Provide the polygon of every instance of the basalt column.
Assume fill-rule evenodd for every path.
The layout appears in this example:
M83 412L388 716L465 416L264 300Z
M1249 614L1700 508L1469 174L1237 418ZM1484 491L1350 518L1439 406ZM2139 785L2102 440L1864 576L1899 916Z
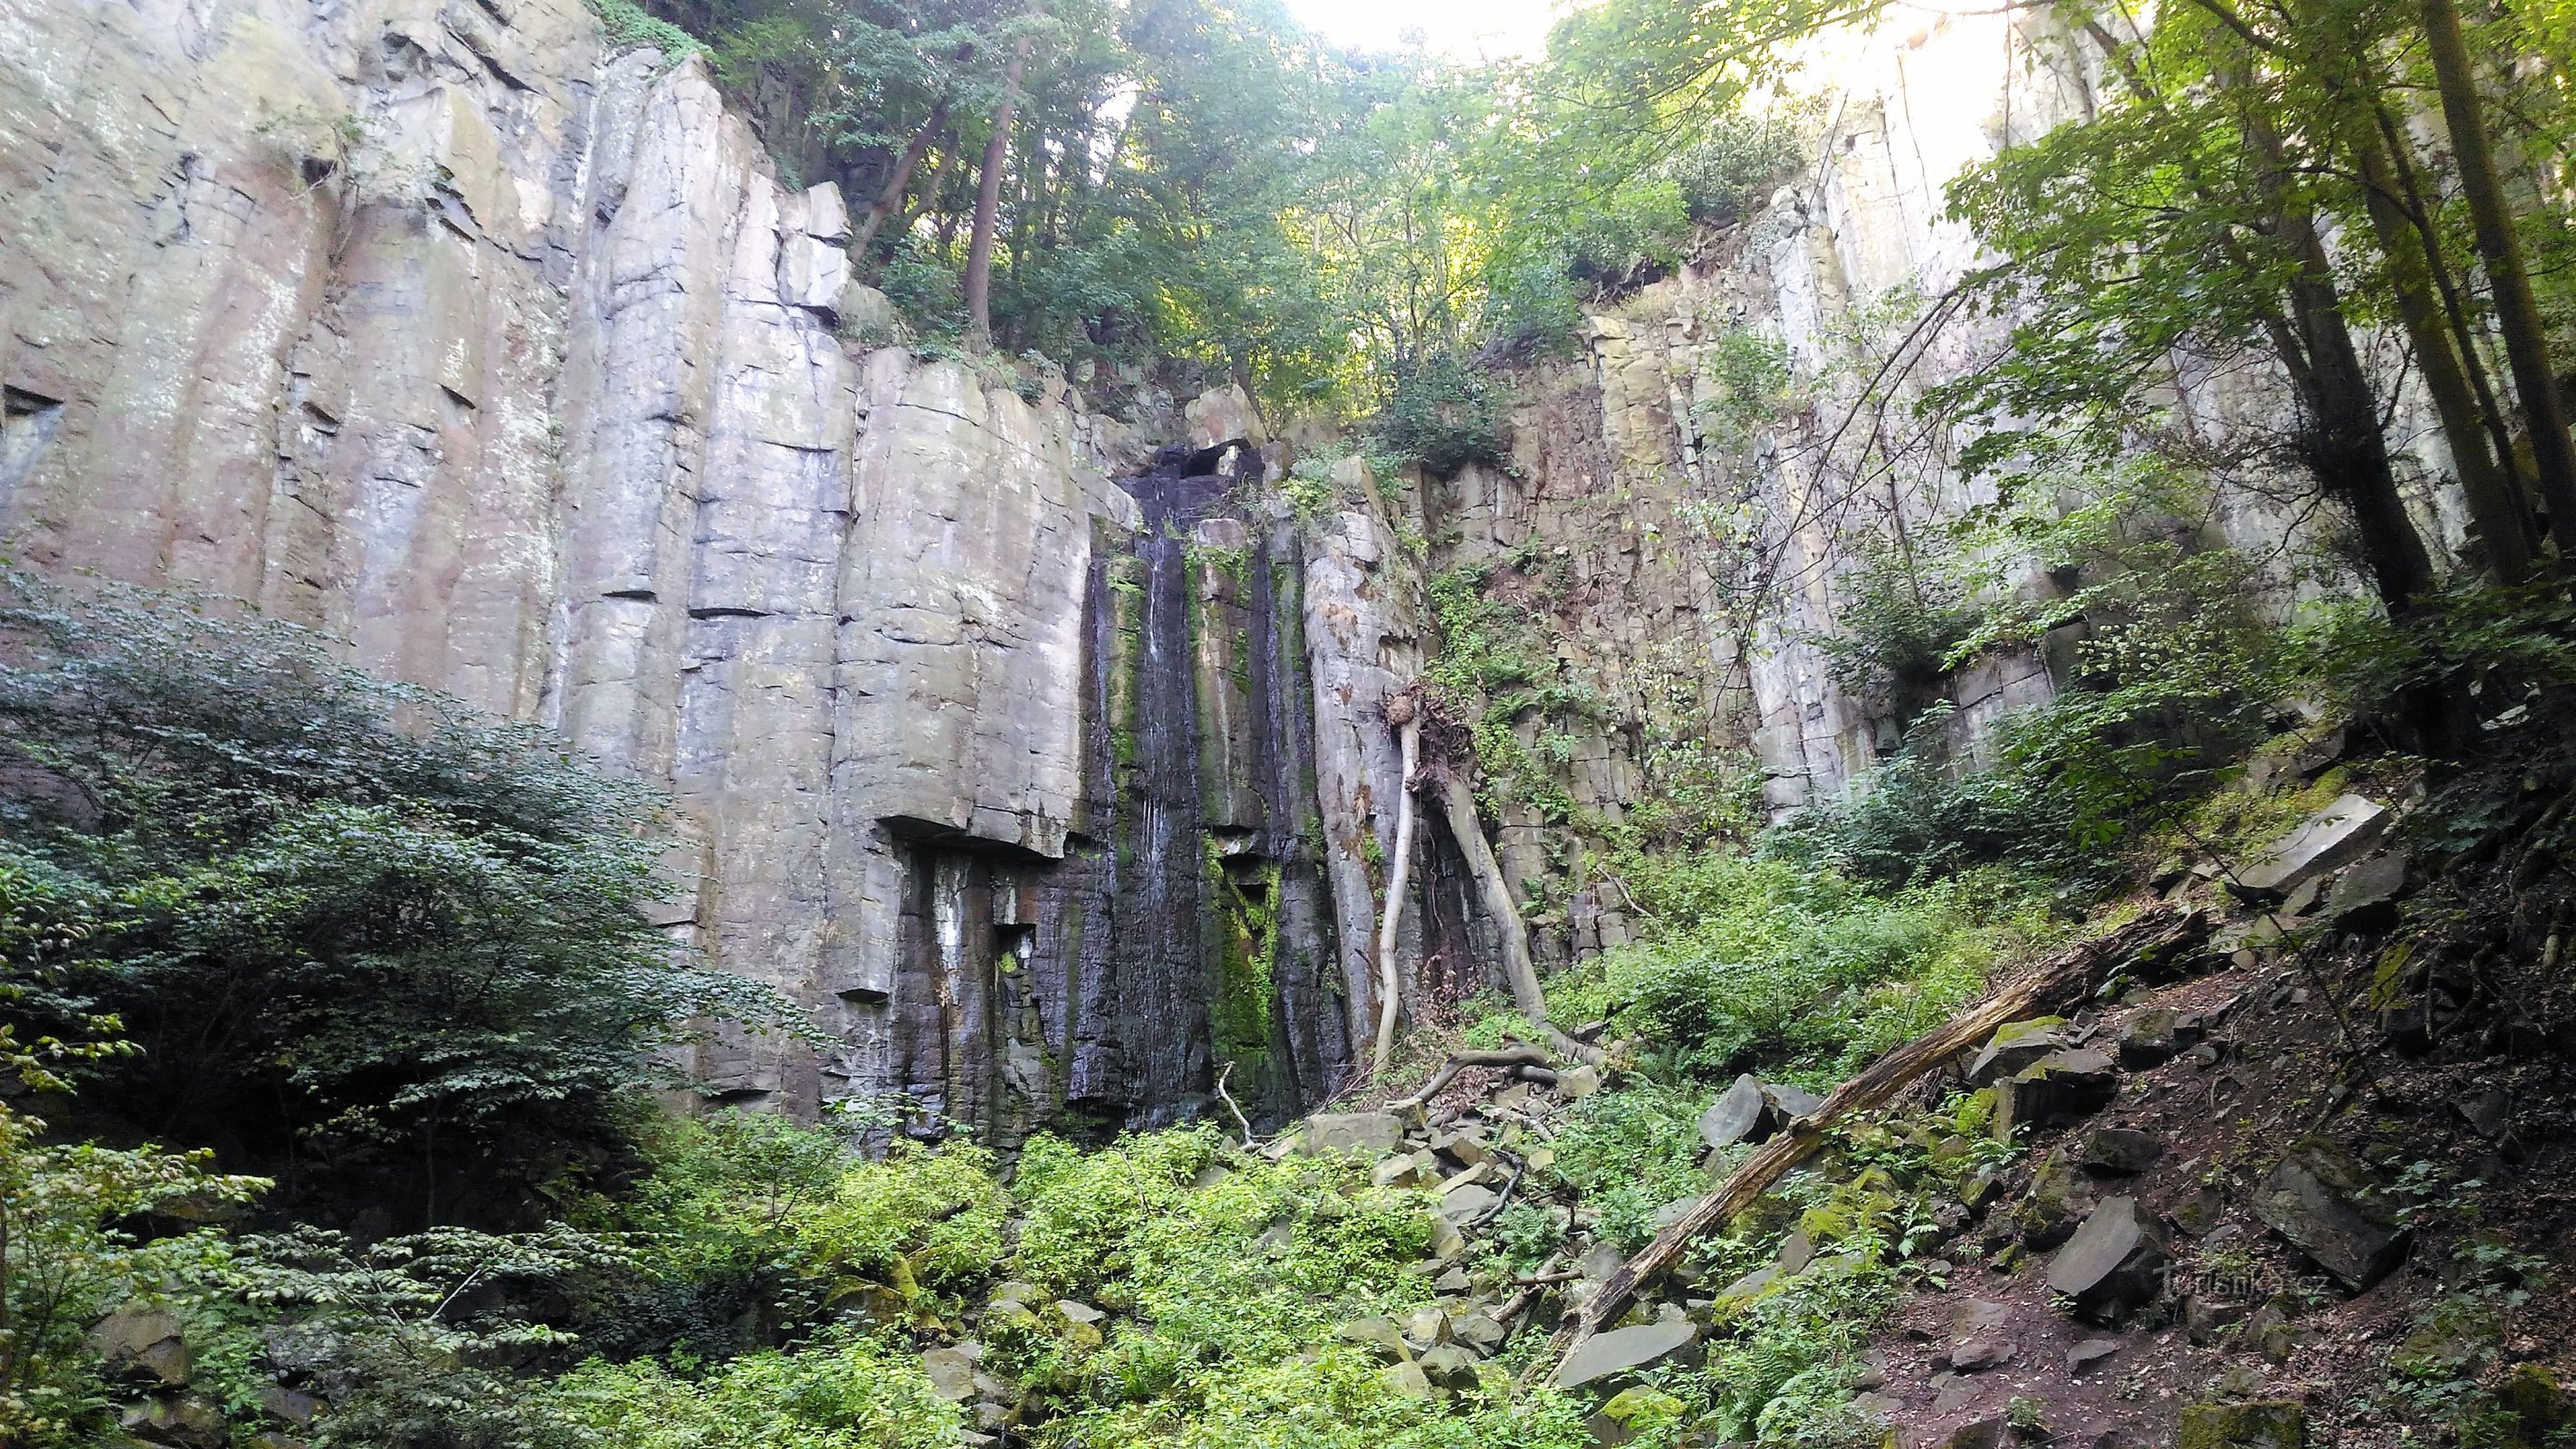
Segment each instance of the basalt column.
M1094 519L1083 596L1081 800L1058 859L938 832L912 832L893 843L902 867L899 976L893 996L900 1088L928 1109L917 1131L963 1121L1005 1147L1040 1125L1087 1136L1216 1114L1219 1084L1257 1121L1281 1121L1330 1093L1352 1064L1346 1009L1329 951L1333 933L1315 794L1313 694L1304 663L1301 545L1292 521L1260 512L1258 454L1237 447L1172 454L1122 485L1140 507L1139 527Z

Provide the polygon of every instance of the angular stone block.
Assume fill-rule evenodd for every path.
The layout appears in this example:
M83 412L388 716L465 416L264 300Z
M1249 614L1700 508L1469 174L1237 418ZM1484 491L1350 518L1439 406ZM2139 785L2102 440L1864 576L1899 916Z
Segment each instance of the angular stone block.
M2307 819L2291 833L2272 843L2252 864L2236 875L2232 885L2239 893L2259 902L2279 900L2302 882L2358 858L2385 832L2388 822L2387 808L2356 794L2346 794Z
M2318 1138L2298 1144L2256 1190L2252 1207L2261 1220L2351 1290L2359 1291L2378 1281L2405 1258L2410 1235L2375 1191L2364 1169L2340 1149Z

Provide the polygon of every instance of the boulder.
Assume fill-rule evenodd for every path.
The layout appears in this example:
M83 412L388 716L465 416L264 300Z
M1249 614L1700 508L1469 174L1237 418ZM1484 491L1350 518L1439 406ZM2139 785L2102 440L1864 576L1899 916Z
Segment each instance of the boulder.
M1716 1297L1720 1303L1748 1301L1762 1293L1782 1276L1776 1267L1763 1267L1749 1272L1720 1290Z
M1452 1325L1453 1340L1481 1356L1490 1357L1501 1349L1509 1337L1509 1330L1505 1325L1481 1308L1456 1319Z
M1462 1228L1482 1217L1500 1202L1500 1194L1493 1189L1477 1183L1464 1183L1443 1194L1439 1211L1442 1216Z
M1824 1097L1788 1084L1764 1084L1764 1092L1772 1107L1777 1127L1783 1130L1797 1120L1811 1115L1824 1105Z
M91 1342L111 1372L135 1374L173 1387L187 1383L193 1372L193 1359L178 1318L165 1311L128 1305L109 1314L91 1329Z
M1712 1149L1722 1149L1744 1140L1761 1140L1771 1105L1755 1076L1744 1074L1699 1117L1699 1131L1703 1142Z
M1699 1197L1688 1197L1667 1202L1656 1209L1652 1219L1653 1228L1659 1233L1679 1222L1699 1207L1703 1200Z
M1382 1112L1342 1114L1319 1114L1305 1119L1300 1139L1300 1149L1309 1154L1366 1152L1377 1156L1395 1152L1403 1146L1403 1120L1394 1114Z
M2186 1023L2181 1013L2169 1008L2151 1008L2134 1013L2122 1026L2117 1043L2119 1063L2130 1070L2144 1070L2163 1064L2199 1038L2197 1023Z
M1591 1337L1566 1356L1554 1373L1553 1384L1562 1389L1570 1389L1656 1363L1695 1344L1698 1333L1696 1326L1685 1319L1661 1321L1608 1331Z
M2235 876L2231 886L2237 893L2260 905L2279 901L2304 881L2358 859L2388 828L2388 810L2360 795L2346 794L2312 816L2287 835L2267 846L2254 862Z
M2311 1138L2297 1145L2254 1192L2253 1209L2264 1223L2350 1289L2357 1292L2378 1281L2403 1260L2410 1240L2359 1164L2328 1142Z
M2065 1046L2063 1017L2046 1016L2006 1024L1998 1030L1971 1063L1968 1074L1970 1085L1981 1087L2018 1072Z
M2094 1204L2093 1191L2089 1181L2070 1163L2068 1150L2062 1147L2045 1158L2035 1170L2028 1191L2016 1205L2002 1234L2006 1241L2016 1234L2024 1246L2035 1251L2046 1251L2067 1242Z
M1417 1352L1452 1340L1452 1322L1445 1312L1433 1306L1416 1310L1407 1316L1400 1325L1404 1339Z
M1398 1361L1411 1359L1412 1353L1399 1328L1392 1320L1384 1317L1367 1317L1345 1324L1336 1333L1337 1338L1376 1350L1385 1360Z
M136 1437L178 1449L222 1449L229 1441L229 1425L222 1411L209 1401L193 1395L163 1393L124 1410L119 1417L119 1426Z
M965 1403L974 1397L975 1353L970 1346L932 1348L921 1353L922 1366L930 1382L934 1396L951 1403Z
M2096 1365L2118 1353L2122 1346L2121 1340L2107 1338L2094 1338L2077 1343L2066 1351L2065 1358L2069 1375L2080 1375Z
M2155 1220L2131 1196L2110 1197L2089 1215L2051 1262L2047 1275L2048 1288L2073 1300L2079 1312L2098 1321L2116 1322L2158 1295L2170 1260Z
M2541 1363L2529 1362L2516 1366L2497 1393L2502 1406L2516 1417L2521 1444L2538 1445L2550 1441L2576 1422L2576 1400L2560 1385L2556 1376Z
M2010 1305L1996 1301L1970 1298L1962 1301L1953 1307L1948 1319L1948 1328L1953 1337L1965 1339L1993 1336L2001 1332L2010 1321L2012 1313Z
M2513 1118L2512 1098L2502 1090L2488 1086L2468 1089L2452 1099L2451 1106L2460 1118L2482 1136L2492 1139L2502 1139L2511 1133Z
M1993 1122L1996 1135L2008 1138L2015 1127L2055 1125L2078 1120L2110 1104L2117 1094L2118 1072L2110 1057L2098 1049L2052 1051L2015 1075L1996 1083L1997 1104Z
M1468 1244L1459 1227L1442 1214L1434 1213L1429 1215L1432 1223L1432 1253L1434 1261L1445 1264L1452 1262L1465 1253Z
M2303 1405L2292 1399L2233 1404L2203 1404L2186 1407L2181 1414L2174 1441L2175 1449L2305 1449L2307 1428Z
M1408 1360L1391 1365L1381 1370L1381 1374L1392 1389L1401 1396L1421 1399L1435 1398L1440 1393L1420 1366Z
M1561 1074L1556 1085L1559 1095L1570 1101L1595 1095L1603 1085L1599 1070L1591 1065L1581 1065Z
M1372 1171L1372 1182L1381 1187L1407 1187L1424 1185L1436 1178L1436 1168L1425 1160L1428 1154L1405 1152L1389 1156L1380 1161Z
M1971 1421L1954 1430L1945 1441L1946 1449L2000 1449L2013 1442L2007 1419L2001 1415L1993 1415Z
M1435 1135L1430 1142L1430 1151L1468 1168L1483 1166L1492 1159L1491 1149L1480 1133L1469 1131L1457 1131Z
M2212 1347L2224 1341L2231 1331L2246 1321L2249 1311L2245 1304L2221 1297L2195 1293L2184 1301L2183 1320L2187 1336L2195 1346Z
M1454 1391L1475 1389L1478 1385L1478 1355L1456 1343L1442 1343L1423 1352L1417 1361L1426 1378L1437 1387Z
M1107 1316L1102 1310L1075 1300L1061 1298L1055 1305L1059 1313L1068 1321L1086 1324L1097 1324Z
M309 1424L325 1407L324 1402L313 1395L272 1382L261 1384L258 1395L261 1408L272 1417L300 1427Z
M2398 850L2367 857L2339 874L2325 900L2321 916L2342 929L2367 932L2383 931L2396 923L2398 902L2406 892L2409 858Z
M1962 1373L1973 1373L2007 1365L2013 1361L2017 1353L2010 1344L1990 1339L1969 1339L1952 1347L1947 1354L1950 1369Z
M2145 1132L2124 1128L2103 1128L2090 1133L2085 1141L2080 1161L2088 1170L2109 1175L2133 1175L2145 1172L2162 1156L2165 1147L2159 1139Z

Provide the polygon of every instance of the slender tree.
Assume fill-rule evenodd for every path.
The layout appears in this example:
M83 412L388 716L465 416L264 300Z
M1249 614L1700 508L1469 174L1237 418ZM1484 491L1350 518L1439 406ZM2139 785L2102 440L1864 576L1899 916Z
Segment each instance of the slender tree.
M2419 10L2464 199L2472 220L2477 247L2493 292L2496 319L2523 414L2540 492L2550 514L2551 529L2565 553L2569 529L2576 524L2576 445L2572 447L2543 324L2498 176L2472 64L2452 0L2420 0Z
M992 332L990 298L991 272L1003 175L1008 163L1011 135L1032 43L1025 34L1015 42L1013 53L1004 73L1004 87L993 113L992 126L983 157L963 284L965 302L972 336L989 341Z

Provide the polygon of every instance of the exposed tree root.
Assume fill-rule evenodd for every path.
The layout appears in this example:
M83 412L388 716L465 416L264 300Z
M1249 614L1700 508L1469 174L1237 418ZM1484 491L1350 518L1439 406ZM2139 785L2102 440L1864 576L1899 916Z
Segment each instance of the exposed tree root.
M2209 926L2201 913L2159 908L2101 938L2075 944L2051 957L2032 973L1939 1028L1898 1047L1830 1094L1815 1112L1796 1121L1756 1151L1727 1181L1610 1276L1593 1296L1565 1320L1528 1377L1551 1372L1567 1353L1626 1313L1641 1289L1675 1267L1692 1241L1725 1226L1821 1144L1829 1125L1851 1114L1884 1106L1926 1073L1987 1039L1996 1028L2047 1007L2085 997L2115 967L2198 943Z
M1398 925L1409 880L1417 813L1411 787L1419 762L1421 727L1415 700L1408 694L1398 693L1385 701L1386 718L1398 728L1404 786L1399 792L1396 840L1376 944L1380 1000L1371 1071L1372 1077L1382 1077L1388 1069L1392 1055L1400 1005L1400 978L1395 955Z

